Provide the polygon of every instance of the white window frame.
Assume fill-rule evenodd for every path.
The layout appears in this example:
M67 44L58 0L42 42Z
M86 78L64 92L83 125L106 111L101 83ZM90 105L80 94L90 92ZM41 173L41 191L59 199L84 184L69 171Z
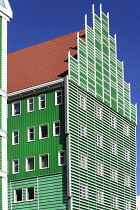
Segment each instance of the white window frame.
M86 97L79 93L78 94L78 107L79 107L84 110L86 110Z
M103 136L101 134L95 133L95 145L101 148L103 147Z
M14 203L19 203L23 202L23 189L21 188L16 188L18 189L14 189ZM22 200L20 201L16 201L16 191L18 190L22 190Z
M61 130L60 120L56 121L54 121L53 124L53 136L60 136ZM55 131L55 123L59 123L59 134L56 134Z
M12 116L16 116L21 115L21 101L19 100L20 101L16 101L12 103ZM14 106L16 104L19 103L20 105L20 113L19 114L15 114L15 113L14 109L15 111Z
M95 164L95 170L97 175L103 176L104 175L103 171L104 165L103 163L96 161Z
M78 123L78 136L81 138L86 138L87 134L87 127L84 125L80 123Z
M110 127L114 128L115 130L117 126L117 120L116 116L112 115L110 115L110 117L109 121Z
M96 104L94 104L94 114L95 118L97 118L101 120L102 120L102 108Z
M61 105L62 103L62 89L58 90L56 90L55 93L55 106ZM57 93L60 92L61 92L61 103L58 104L57 101Z
M66 165L66 151L64 150L60 150L62 151L58 151L58 166L61 166ZM63 153L64 151L64 164L61 164L60 158L61 158L60 154Z
M96 190L96 203L103 204L104 204L104 191L100 190Z
M39 125L39 138L41 141L41 139L45 139L49 137L49 127L48 123L43 124ZM47 137L42 137L44 138L40 137L42 136L41 133L41 127L45 126L46 125L47 125L47 129L48 133Z
M117 155L117 144L115 142L111 141L110 144L110 153L114 155Z
M29 186L31 187L27 187L26 190L26 201L31 201L35 200L35 187L33 186ZM27 199L27 195L28 191L29 188L33 188L34 190L34 199Z
M40 110L42 110L46 108L46 94L42 94L38 96L39 109ZM41 97L44 96L45 100L45 107L41 108Z
M87 169L88 167L88 159L87 155L81 154L81 152L78 156L79 166L80 168Z
M28 112L33 112L34 110L34 97L31 97L27 99L27 112L30 113ZM29 103L30 105L29 101L31 99L33 99L33 110L29 110L29 106L30 108Z
M19 159L16 159L12 160L12 174L18 174L19 172ZM18 161L18 172L15 172L15 166L14 162L17 161Z
M131 210L131 201L126 200L124 201L125 209L126 210Z
M83 199L86 199L87 201L88 197L88 186L83 184L80 184L79 187L79 197Z
M35 127L33 126L29 127L27 129L28 138L28 142L36 141L35 140ZM32 128L33 128L33 132L34 138L33 140L30 140L30 132L28 131Z
M110 168L110 177L112 181L117 182L118 182L118 170L114 169L115 168Z
M111 204L112 208L118 209L118 197L113 195L111 197Z
M128 149L124 149L124 160L128 162L130 162L130 150Z
M124 174L124 186L129 187L131 186L131 179L130 175L126 174Z
M16 130L12 131L12 145L15 145L19 144L19 130ZM15 143L14 140L14 132L18 132L18 143Z
M26 157L26 172L34 171L35 169L35 156L28 156L30 157ZM28 160L33 158L34 160L34 169L30 170L28 170Z
M123 126L123 132L125 136L129 136L129 125L125 124Z
M39 168L41 169L45 169L49 168L49 153L44 153L46 154L40 154L39 157ZM47 154L48 158L48 167L42 167L42 162L41 159L42 161L42 156L46 156Z

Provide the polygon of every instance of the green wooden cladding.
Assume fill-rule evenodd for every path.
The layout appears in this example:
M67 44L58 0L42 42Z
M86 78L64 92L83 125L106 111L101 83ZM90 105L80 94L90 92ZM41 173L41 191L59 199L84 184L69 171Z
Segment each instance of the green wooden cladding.
M61 174L57 174L45 176L22 180L12 181L9 182L8 193L8 198L9 210L14 209L12 210L17 210L21 209L26 210L47 210L67 210L68 208L67 192L66 179L66 173L59 173ZM33 201L26 201L26 189L27 187L31 187L34 186L34 190L35 190L34 194L35 198ZM19 203L14 203L14 190L20 188L22 188L22 195L23 201Z
M0 90L2 87L2 17L0 17Z
M116 46L116 42L115 38L111 37L109 34L109 24L108 17L102 12L100 19L97 15L93 14L93 20L94 22L93 29L85 24L85 41L78 37L77 38L77 43L78 47L77 49L78 59L73 58L75 57L70 56L69 61L69 66L70 66L69 70L70 80L80 87L84 90L88 92L99 100L104 103L135 124L137 123L136 114L136 107L131 104L130 97L130 85L124 81L123 70L123 63L117 59Z
M57 106L55 106L55 90L52 90L45 92L46 96L46 108L38 111L38 95L34 95L34 111L27 114L27 98L21 98L16 100L21 100L21 114L17 116L12 117L12 100L8 105L8 161L9 167L8 166L9 173L9 177L8 175L9 180L21 179L22 178L33 177L48 174L56 173L65 170L65 166L58 166L58 151L65 150L65 137L64 124L65 126L64 117L64 104ZM49 168L45 169L39 169L39 154L49 153ZM43 124L48 123L49 129L49 137L41 140L39 140L39 125ZM26 172L25 162L25 158L31 156L35 156L35 170L30 172ZM61 128L61 135L59 136L53 137L53 122L60 120ZM35 132L35 140L31 142L27 142L27 128L34 126ZM19 174L12 174L12 159L19 159ZM12 145L12 131L19 130L19 145ZM56 89L63 89L63 87Z

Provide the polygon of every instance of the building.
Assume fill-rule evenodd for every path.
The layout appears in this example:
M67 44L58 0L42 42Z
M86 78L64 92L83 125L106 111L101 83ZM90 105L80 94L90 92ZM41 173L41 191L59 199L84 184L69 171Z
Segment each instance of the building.
M85 16L85 29L14 52L8 55L8 200L9 210L24 209L36 209L40 210L45 209L51 210L70 209L76 210L107 209L132 210L136 209L136 176L135 172L136 162L136 138L135 134L136 118L136 106L131 104L130 91L130 85L124 81L123 67L123 63L117 59L116 44L116 36L111 37L109 33L109 14L105 15L102 11L102 7L100 5L100 18L95 14L93 5L92 18L93 16L93 27L87 26L87 16Z
M140 208L140 195L136 196L136 210L139 210Z

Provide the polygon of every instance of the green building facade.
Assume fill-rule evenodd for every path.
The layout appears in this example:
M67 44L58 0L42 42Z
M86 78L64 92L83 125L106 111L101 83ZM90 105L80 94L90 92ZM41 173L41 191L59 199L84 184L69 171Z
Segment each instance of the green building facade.
M66 209L74 210L109 209L129 210L136 209L136 140L135 127L137 122L136 113L136 106L131 104L130 91L130 85L124 81L123 64L117 58L116 41L116 37L111 37L109 33L109 15L106 16L102 11L102 7L100 5L100 17L94 14L94 4L93 7L93 27L87 26L87 16L85 16L85 37L81 38L77 32L77 58L75 58L68 53L68 74L62 78L45 84L42 86L37 85L32 88L31 87L8 94L8 202L9 210L22 208L23 209L51 209L55 210Z

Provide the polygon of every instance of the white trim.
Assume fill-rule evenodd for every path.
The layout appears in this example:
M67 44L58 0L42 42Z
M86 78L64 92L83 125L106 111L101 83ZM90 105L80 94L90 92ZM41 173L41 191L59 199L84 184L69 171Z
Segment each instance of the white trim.
M58 90L56 90L55 93L55 106L58 106L62 104L62 99L63 101L62 96L62 89ZM57 96L58 98L57 93L58 93L61 92L61 103L57 103Z
M16 130L12 131L12 145L15 145L19 144L19 130ZM15 143L14 140L14 132L18 132L18 143Z
M17 116L21 114L21 101L19 100L12 103L12 116ZM19 114L15 114L14 109L14 104L16 104L19 103L20 105L20 113Z
M27 98L27 113L33 112L34 110L34 97L29 97L31 98ZM29 108L29 100L32 99L33 99L33 110L30 111Z
M61 132L61 127L60 120L56 121L54 121L53 124L53 137L58 136L60 136ZM59 134L55 134L55 123L59 123Z
M46 108L46 94L42 94L38 96L38 109L41 110ZM41 104L41 97L44 96L45 105L42 109Z
M49 153L44 153L46 154L40 154L39 157L39 169L45 169L49 168ZM48 158L48 167L41 167L42 163L41 165L41 158L42 156L46 156L47 154Z
M23 189L21 188L17 188L15 189L14 190L14 203L19 203L23 202ZM21 189L22 191L22 200L20 201L16 201L16 198L15 200L16 196L16 191Z
M5 18L6 17L9 21L13 16L13 14L8 0L4 0L4 2L5 6L4 6L0 4L0 16L4 17Z
M35 200L35 187L33 186L29 186L31 187L26 187L26 201L31 201ZM34 199L27 199L27 191L29 188L33 188L34 190Z
M19 159L16 159L12 160L12 174L18 174L19 172ZM15 167L14 162L17 161L18 161L18 172L15 172L15 170L14 165Z
M28 127L27 130L27 142L30 142L35 141L35 126L30 126L32 127ZM29 135L29 129L32 128L33 128L33 132L34 138L33 140L28 139L30 138Z
M34 171L35 169L35 156L30 156L25 158L26 166L26 172ZM28 170L28 160L33 158L34 160L34 169L30 170Z
M49 136L49 125L50 124L47 123L39 125L39 139L44 139L48 138ZM47 135L48 133L47 137L42 137L44 138L40 137L42 136L41 133L41 127L45 126L46 124L47 126Z
M62 166L66 165L66 154L65 150L60 150L62 151L58 151L58 166ZM63 153L64 151L64 164L61 164L60 159L60 153Z

